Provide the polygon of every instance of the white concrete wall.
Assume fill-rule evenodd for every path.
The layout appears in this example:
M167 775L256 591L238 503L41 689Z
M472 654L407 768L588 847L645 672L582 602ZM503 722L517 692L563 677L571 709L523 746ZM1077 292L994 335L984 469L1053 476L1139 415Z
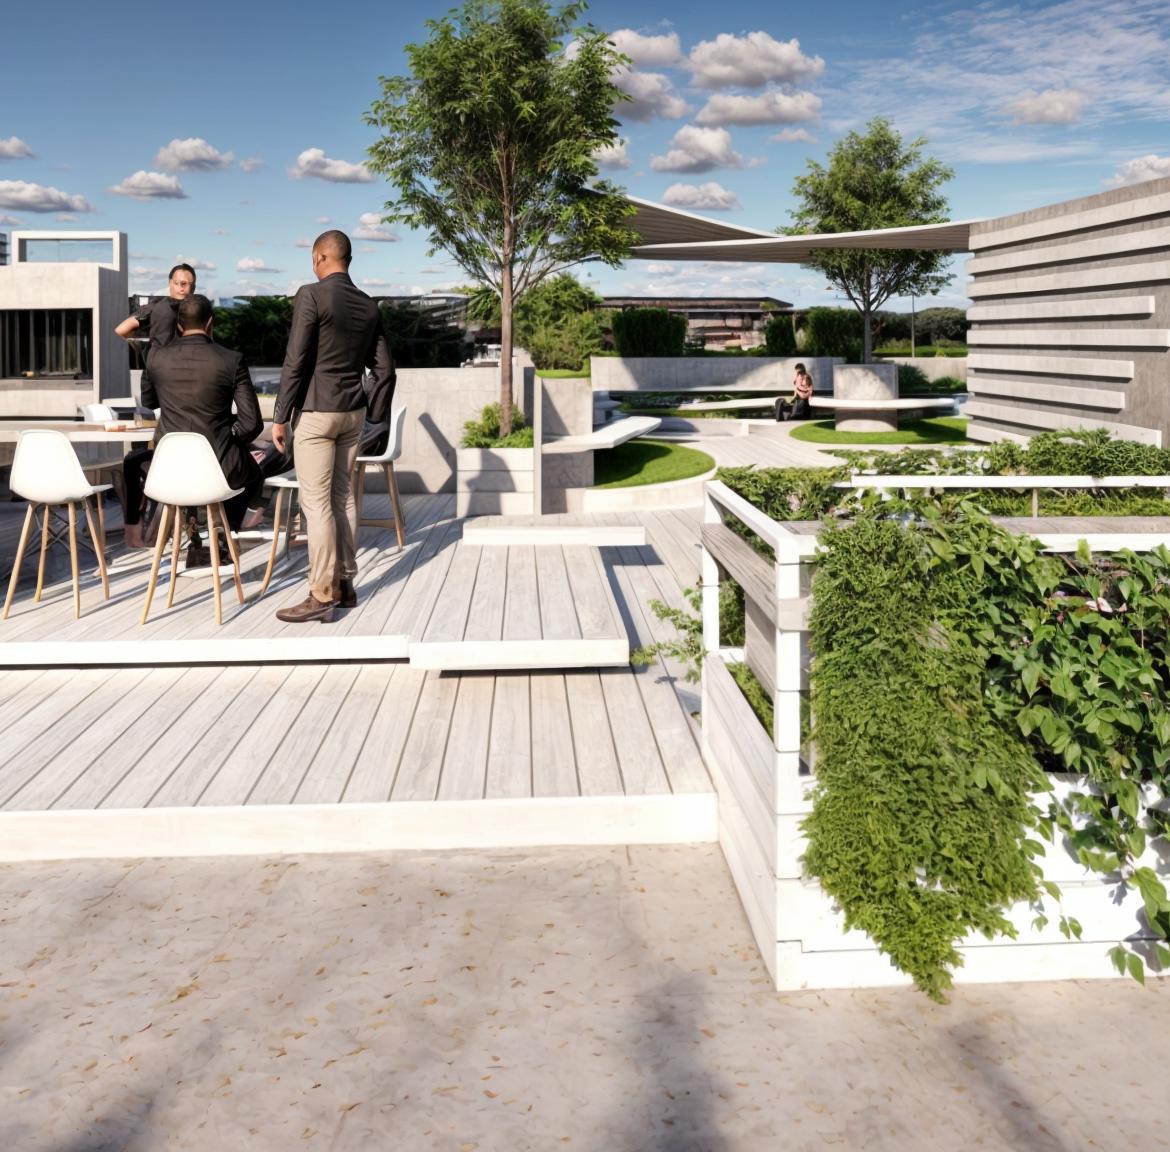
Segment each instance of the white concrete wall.
M929 380L934 381L942 378L949 377L965 382L967 378L967 357L888 357L882 356L880 362L914 366L922 370Z
M595 391L729 391L791 393L796 363L803 363L812 377L815 391L829 393L832 389L832 366L843 361L839 358L793 357L788 358L744 357L694 357L658 358L591 357L592 384Z

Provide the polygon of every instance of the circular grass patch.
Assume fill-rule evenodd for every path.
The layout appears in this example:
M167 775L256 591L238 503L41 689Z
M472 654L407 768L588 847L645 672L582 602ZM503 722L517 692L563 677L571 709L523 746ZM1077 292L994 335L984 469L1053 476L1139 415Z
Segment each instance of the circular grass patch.
M686 479L706 473L715 467L715 460L704 452L678 444L646 439L636 439L611 449L598 450L594 454L594 488L619 488L649 485Z

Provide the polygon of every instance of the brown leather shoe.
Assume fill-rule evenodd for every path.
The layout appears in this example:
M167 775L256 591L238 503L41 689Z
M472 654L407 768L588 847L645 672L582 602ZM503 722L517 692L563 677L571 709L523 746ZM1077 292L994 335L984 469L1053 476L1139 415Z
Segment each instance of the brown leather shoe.
M338 597L338 605L343 608L353 608L357 606L358 602L355 586L353 580L349 579L340 579L340 589Z
M275 615L280 621L295 623L318 621L325 623L331 622L334 617L334 604L320 602L310 593L306 600L290 608L279 610Z

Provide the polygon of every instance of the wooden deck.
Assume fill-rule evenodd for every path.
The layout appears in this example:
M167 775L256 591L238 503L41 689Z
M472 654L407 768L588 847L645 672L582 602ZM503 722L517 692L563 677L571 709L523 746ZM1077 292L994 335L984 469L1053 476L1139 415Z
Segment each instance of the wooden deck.
M140 664L257 663L318 660L363 661L409 659L417 667L435 669L484 669L624 666L629 660L630 643L615 565L620 556L652 568L660 563L653 549L597 548L580 544L468 545L461 540L464 521L454 518L454 496L406 497L407 543L399 552L392 530L363 529L359 541L358 608L342 612L330 624L286 625L275 619L276 610L304 599L306 557L302 548L278 571L263 599L256 599L270 547L265 541L244 554L246 603L239 606L228 570L223 572L224 623L215 626L210 572L188 578L181 569L174 607L166 608L171 563L165 559L148 622L140 623L151 553L115 550L111 561L109 601L104 601L93 562L84 573L81 619L74 618L67 568L57 560L41 603L33 602L36 560L27 556L10 618L0 624L0 668ZM668 566L682 563L682 583L694 583L699 564L697 516L661 513L646 537L660 543ZM24 505L10 505L0 520L10 530ZM2 542L10 564L16 533L6 529ZM572 521L591 525L598 519L584 514ZM367 506L376 515L378 497L368 497ZM625 516L621 523L640 524L638 516Z
M697 746L698 691L668 659L635 670L624 655L621 666L467 672L428 670L401 660L318 661L304 651L304 635L307 625L293 639L301 654L284 661L190 662L168 666L13 667L0 671L0 723L7 745L0 771L0 859L529 845L711 841L717 836L715 798ZM650 598L681 606L681 584L693 585L699 569L699 518L689 513L584 518L585 522L644 523L648 542L642 547L555 547L538 562L538 547L463 548L450 496L408 498L411 538L405 553L374 558L382 533L363 532L363 583L398 589L393 604L364 596L365 611L349 614L349 635L374 636L394 620L423 647L496 627L508 637L510 596L552 587L604 581L605 599L578 597L577 605L616 613L626 648L674 635L647 609ZM92 580L83 593L83 618L43 619L68 599L68 583L53 585L52 599L33 610L27 594L3 629L20 628L21 644L48 645L61 626L99 629ZM206 579L151 625L170 636L196 638L214 628ZM262 638L277 605L303 595L303 572L288 575L278 595L234 612L224 628L246 629L244 643ZM143 578L137 561L117 609L126 631L137 628ZM466 612L443 612L442 589L458 587ZM486 604L488 589L502 575L510 594ZM393 579L395 564L410 569Z

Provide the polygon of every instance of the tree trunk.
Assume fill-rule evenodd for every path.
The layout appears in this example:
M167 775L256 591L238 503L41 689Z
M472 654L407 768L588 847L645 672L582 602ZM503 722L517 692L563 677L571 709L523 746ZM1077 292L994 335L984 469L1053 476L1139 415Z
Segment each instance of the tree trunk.
M872 362L872 309L867 301L863 310L863 345L862 364L868 364Z
M501 339L500 366L500 405L501 409L500 432L501 437L509 435L512 429L513 411L513 272L510 260L506 260L501 271Z

